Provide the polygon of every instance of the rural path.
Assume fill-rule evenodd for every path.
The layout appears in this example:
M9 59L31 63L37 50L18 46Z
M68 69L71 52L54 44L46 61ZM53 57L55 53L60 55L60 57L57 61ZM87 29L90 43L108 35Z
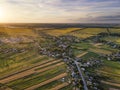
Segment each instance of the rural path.
M65 83L67 82L63 83L59 85L57 85L56 87L49 89L52 90L58 90L69 85L69 83Z
M87 54L89 52L85 52L79 55L77 55L77 57L81 57Z
M2 84L7 83L14 80L24 77L37 72L43 72L47 70L51 69L57 66L64 64L63 62L58 64L56 64L52 66L50 66L46 68L41 69L36 71L35 69L38 67L42 67L41 68L46 66L60 61L61 60L57 60L53 61L52 59L53 62L48 61L44 61L40 63L39 62L40 66L38 64L37 67L34 67L26 70L22 72L20 72L11 76L8 77L1 80L0 79L0 83L4 83ZM45 63L46 63L46 64L45 65ZM43 64L43 65L42 66L42 64Z
M24 90L33 90L44 85L54 81L64 77L67 76L67 73L63 73L51 79L45 81L39 84L33 86L26 89Z
M97 47L101 45L103 44L101 43L97 43L95 44L93 43L94 46Z

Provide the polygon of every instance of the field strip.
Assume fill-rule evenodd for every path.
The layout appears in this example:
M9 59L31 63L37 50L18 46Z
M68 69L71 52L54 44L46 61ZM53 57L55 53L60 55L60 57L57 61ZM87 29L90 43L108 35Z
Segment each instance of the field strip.
M49 89L52 90L58 90L69 85L69 83L65 83L67 82L63 83L59 85L57 85L56 87Z
M119 87L120 87L120 84L116 83L109 82L105 81L101 81L102 83L114 86Z
M22 72L26 71L35 67L39 67L37 66L44 64L48 62L52 61L54 60L46 60L44 61L43 61L39 63L35 64L32 66L18 71L9 75L5 76L1 78L0 79L1 80L14 75Z
M70 32L70 33L74 33L78 31L86 29L87 28L79 28L81 29L77 29L75 30Z
M35 70L37 66L38 68L38 66L46 63L49 64L46 62L50 62L51 64L50 60L46 60L48 61L44 61L38 64L32 68L27 69L20 72L14 74L5 78L1 80L0 79L0 83L5 83L18 79L31 74L35 73L35 72L34 68ZM45 71L43 69L36 72L40 72ZM46 67L45 70L47 70ZM54 61L53 59L52 61ZM53 67L54 67L54 66L53 65ZM48 66L48 68L49 68L49 67ZM50 68L51 68L51 67L50 66Z
M77 57L81 57L87 54L89 52L85 52L79 55L77 55Z
M32 54L27 53L28 55L20 57L19 56L19 61L24 60L27 58L34 56L35 56L35 53L30 53Z
M6 78L2 80L0 80L0 83L5 83L18 79L26 76L34 73L34 70L32 69L30 70L29 70L22 72L18 74L16 74L7 78Z
M12 90L14 89L8 88L5 90Z
M67 76L67 73L62 73L64 74L61 74L51 79L45 81L39 84L33 86L26 89L24 90L33 90L44 85L54 81L64 77Z
M27 54L28 51L26 51L21 53L17 53L14 55L10 56L10 58L14 58L18 56L20 56L26 54Z
M111 54L112 52L107 50L101 49L96 48L98 49L96 49L90 48L89 51L100 54Z
M10 53L6 53L2 55L1 54L2 58L9 58L9 56L14 55L16 54L12 52L8 52Z
M52 66L47 67L40 70L35 71L38 73L43 72L45 71L53 68L61 65L65 63L63 62L56 64Z
M42 56L38 56L34 58L33 57L30 61L26 62L28 63L34 60L34 61L40 59L44 57Z
M56 61L52 61L48 63L42 65L34 68L36 70L40 68L45 67L52 64L62 61L60 60L54 60Z
M101 43L95 43L97 44L92 44L96 47L97 47L103 44Z
M35 59L35 54L32 54L28 56L26 55L26 56L21 56L21 57L18 57L13 59L8 57L6 60L8 60L9 61L11 59L11 60L14 60L15 63L13 63L14 64L9 66L9 68L6 68L6 67L3 69L3 71L1 70L1 73L0 73L1 77L0 77L0 80L10 76L14 74L19 72L19 71L25 70L26 68L28 68L29 66L28 67L26 63L28 63L30 60L29 59L34 56ZM19 67L18 69L15 69L16 67ZM23 67L25 67L23 68ZM6 71L6 70L8 70ZM8 71L10 71L8 72ZM6 72L4 73L4 72ZM16 62L15 61L16 61ZM31 65L32 66L32 65ZM20 67L19 66L20 66ZM9 70L10 69L10 70ZM11 69L12 69L12 70ZM14 70L15 69L15 70ZM3 73L2 72L3 72Z
M104 74L115 76L118 77L120 77L120 74L114 74L111 72L112 73L108 72L107 72L99 70L100 71L96 71Z
M24 51L26 52L18 53L13 53L13 54L10 52L6 54L4 54L4 56L8 55L9 57L6 58L14 58L21 55L28 54L27 52L29 51Z
M120 89L112 88L107 89L110 90L118 90Z
M13 89L6 87L8 88L2 89L0 87L0 90L13 90Z

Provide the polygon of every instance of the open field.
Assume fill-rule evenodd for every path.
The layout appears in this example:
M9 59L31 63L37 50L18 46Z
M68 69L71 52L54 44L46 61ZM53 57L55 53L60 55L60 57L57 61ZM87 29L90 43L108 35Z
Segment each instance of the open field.
M47 60L47 58L43 56L40 56L34 53L31 54L30 52L28 53L27 53L21 56L21 55L18 56L12 59L7 59L7 61L1 61L1 63L5 63L2 65L5 65L1 67L1 73L2 71L1 76L4 75L4 77L6 73L7 74L14 72L16 69L17 71L23 69L24 68L28 68L29 66L33 66L35 63L37 63L38 60L39 62L45 60ZM10 65L11 66L6 66L6 64ZM36 60L36 62L34 61ZM29 60L30 59L32 60Z
M55 36L65 35L65 34L78 30L82 29L80 28L64 28L60 29L55 29L44 31L45 33Z
M70 35L77 36L75 37L84 38L82 39L90 37L102 32L107 32L107 30L102 28L85 28L85 29L77 31L78 32L71 32Z
M59 88L63 88L62 87L62 86L61 87L58 85L61 85L62 84L63 86L63 84L62 79L58 79L58 80L53 81L40 87L35 89L36 90L40 90L38 89L45 90L51 89L52 90L52 88L58 87L59 86ZM65 83L66 83L66 82L65 81Z
M120 88L120 69L119 65L120 67L119 63L111 61L106 61L105 59L104 64L105 64L104 67L103 67L96 71L99 73L103 76L109 78L102 81L102 82L105 86L106 89L111 87L116 88Z
M120 44L120 37L116 37L111 36L107 37L106 37L102 39L110 42L114 42L118 44Z
M60 60L56 60L51 58L46 57L48 56L39 55L35 50L30 50L28 49L23 52L20 53L16 52L12 52L8 51L7 53L5 52L1 52L0 55L0 63L1 61L0 70L0 77L1 75L0 83L4 84L8 86L12 89L15 90L13 89L23 88L21 89L29 87L32 85L34 85L40 82L40 81L38 82L39 77L42 77L41 80L48 80L46 79L51 78L60 74L65 72L65 70L63 70L65 67L64 63ZM5 36L5 37L9 40L9 37L14 37L15 40L18 37L22 38L22 42L27 41L28 37L25 36L30 36L32 40L33 39L36 39L34 38L38 36L32 30L28 29L22 29L21 31L21 28L1 28L0 31L3 35L4 32L7 36ZM5 41L5 38L3 38L4 36L3 37L1 37L1 41L8 44L4 45L3 44L0 48L5 51L6 50L8 50L8 48L13 48L12 44L14 44L16 51L18 48L19 47L21 49L27 48L32 46L33 48L33 45L28 46L29 44L30 43L25 43L24 46L21 47L21 45L17 43L19 43L19 41L14 43L11 43L13 40L9 42L9 41ZM49 76L51 72L51 77L50 77L43 79L43 75L45 78L48 74ZM27 78L31 78L29 80L35 81L31 84L29 82ZM26 79L25 78L27 79L23 82L22 79ZM29 83L29 84L21 84L24 83ZM57 78L55 79L56 81L57 79ZM16 85L16 87L13 86ZM63 75L62 77L64 77ZM58 79L60 79L59 77ZM52 80L54 81L54 79ZM18 82L19 80L19 84ZM46 84L48 84L47 82ZM39 38L36 38L37 39Z
M73 90L73 85L71 84L67 86L60 89L58 90Z
M106 28L86 28L84 29L79 31L76 33L84 34L88 34L95 35L102 32L107 32Z
M50 89L52 90L58 90L69 85L68 83L65 83L61 84L53 88Z
M113 53L108 50L101 49L97 48L91 48L88 50L98 54L103 54L107 55Z
M120 33L120 28L112 28L110 29L111 33Z
M102 72L101 73L111 79L107 80L113 82L111 83L115 83L115 82L120 84L120 67L119 63L111 61L104 61L105 65L105 66L101 68L98 72Z
M56 76L64 72L63 69L61 72L61 67L63 67L63 65L59 65L58 67L55 66L54 68L50 70L46 70L42 73L38 73L40 72L32 74L31 74L27 76L16 80L11 82L7 83L8 86L15 88L20 88L18 89L22 88L21 89L30 87L31 86L36 85L46 80L50 80L48 79ZM32 82L29 82L30 81Z
M23 28L13 28L5 27L1 28L0 26L0 32L3 33L4 33L8 35L13 37L16 36L25 36L23 35L28 36L36 36L36 35L31 29Z
M39 84L38 84L24 90L33 90L34 89L42 86L55 80L56 80L64 77L68 74L65 73L61 74L53 78Z
M0 27L0 84L11 90L73 90L73 87L72 83L68 83L68 78L70 78L70 75L72 74L66 72L68 67L63 61L63 58L56 58L55 55L53 55L54 57L52 57L50 55L54 53L48 52L48 55L46 55L46 52L43 54L40 53L41 46L40 46L43 43L43 46L45 46L46 44L47 48L52 44L52 48L48 49L52 51L53 48L55 48L56 51L58 49L58 51L55 53L60 54L58 52L62 51L63 54L63 51L68 51L63 49L63 50L59 50L59 48L58 47L61 47L62 46L56 45L56 43L50 41L54 41L54 40L49 40L48 38L41 39L43 36L37 32L46 33L47 36L45 37L49 37L49 34L51 37L55 36L53 39L56 37L56 38L59 38L60 35L62 37L62 35L72 35L72 36L76 36L80 40L80 42L75 42L70 44L71 46L70 48L74 51L72 53L75 55L75 57L80 58L85 61L89 61L89 59L101 59L102 58L103 61L103 66L101 66L100 68L96 68L95 71L93 70L93 72L98 73L102 76L107 78L101 81L102 82L102 84L104 84L105 83L105 86L104 85L102 85L105 88L105 90L109 89L109 88L119 88L119 85L120 85L120 68L119 62L114 60L113 61L110 61L105 58L102 58L102 54L104 57L105 55L111 55L111 54L119 51L118 48L112 48L111 46L108 45L108 44L103 44L104 43L94 42L90 38L88 41L83 40L89 37L97 35L97 34L102 33L102 32L109 33L107 32L107 28L77 28L70 27L70 28L59 28L59 29L49 28L45 30L44 29L34 31L34 29L30 29L30 28L8 28L8 27ZM103 40L113 42L117 44L120 44L119 40L119 37L107 36L102 38ZM110 28L111 33L119 33L119 29ZM66 40L63 40L64 41L68 42L68 43L65 43L65 45L69 44L69 42L68 41L70 41L70 37L69 40L67 41ZM53 45L56 45L57 46L57 49L56 49L56 47L53 47ZM44 51L47 51L47 49L42 48ZM1 86L0 86L0 89L1 89ZM46 42L44 43L44 41ZM64 43L61 41L62 43ZM63 80L64 78L65 80ZM62 39L59 39L62 40Z

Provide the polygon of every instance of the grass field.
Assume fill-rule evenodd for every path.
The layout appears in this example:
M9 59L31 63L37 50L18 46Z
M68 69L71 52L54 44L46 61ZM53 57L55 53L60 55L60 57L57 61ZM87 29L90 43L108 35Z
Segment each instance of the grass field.
M92 34L90 35L94 34L92 35L96 34L95 35L102 32L107 32L106 28L85 28L87 29L80 30L79 33L84 34L84 33L87 34Z
M8 35L13 37L16 36L25 36L23 35L28 36L36 36L36 35L31 29L23 28L9 28L5 27L1 28L0 26L0 32L6 33Z
M57 79L59 80L56 80L50 83L40 87L35 90L41 90L39 89L44 90L49 90L49 89L54 87L62 83L62 79Z
M21 54L23 53L19 54L19 53L14 55L13 53L13 55L6 59L4 57L4 61L2 58L0 61L2 62L0 63L1 65L0 71L2 72L1 75L6 74L4 73L8 73L9 69L12 73L12 69L14 72L14 69L18 69L16 68L20 69L24 67L24 68L30 66L28 65L32 65L33 62L35 65L35 60L40 60L41 61L46 59L48 58L42 58L42 56L40 56L34 52L24 52L26 53Z
M113 48L112 48L108 45L102 45L100 46L99 47L99 48L113 52L116 52L120 50Z
M63 29L55 29L44 31L45 33L55 36L59 36L64 35L73 31L81 29L82 28L63 28L65 29L61 28Z
M55 68L51 70L46 71L42 73L38 73L31 75L25 77L14 81L13 82L9 82L7 85L15 89L15 88L18 89L16 88L21 89L23 89L31 86L42 82L56 76L66 71L63 70L64 66L62 65L60 66Z
M6 85L13 89L14 90L19 89L23 89L28 88L34 85L38 84L55 77L61 75L59 74L65 73L66 69L64 68L66 67L65 64L61 63L60 61L54 60L54 62L52 58L48 58L47 56L39 55L37 51L36 53L36 49L32 50L28 49L35 46L34 45L33 43L29 43L19 44L18 42L14 43L7 42L7 43L8 44L3 44L7 41L4 40L11 38L15 40L19 38L22 38L22 42L25 42L30 40L31 39L35 39L39 41L40 41L41 38L38 37L38 34L37 34L30 29L25 28L0 28L0 33L4 34L5 32L6 36L3 35L0 39L4 42L1 46L0 49L4 51L5 52L0 52L0 79L1 77L0 82L3 83L7 83L4 85ZM26 51L21 53L17 52L12 52L8 51L6 54L6 50L10 49L8 48L14 49L12 48L18 49L22 49L27 48L27 50ZM59 32L55 30L55 33L57 33L61 35L66 34L66 33L75 30L73 29L77 29L76 28L72 29L74 28L70 29L66 29L62 31ZM33 67L35 67L33 72ZM55 82L53 81L54 82L49 82L51 83ZM40 66L37 65L41 64L40 65ZM23 76L20 75L24 74L23 75ZM26 72L28 71L29 73ZM30 71L31 69L31 73ZM65 31L66 30L68 31ZM49 83L48 84L49 86Z
M111 51L102 49L96 48L91 48L88 50L98 54L103 54L108 55L112 53Z
M102 67L98 70L96 71L101 74L101 76L107 77L108 78L104 80L105 84L104 82L105 86L105 88L113 87L114 88L120 88L120 66L118 62L110 61L105 60L104 62L104 66Z
M111 33L120 33L120 28L110 28Z
M103 28L85 28L85 29L77 31L78 32L74 32L70 33L71 35L84 39L85 38L89 38L87 37L93 36L99 33L103 32L107 32L106 27L105 29Z
M117 43L118 44L120 44L120 37L119 37L107 36L109 37L104 37L103 40L104 40Z
M0 43L0 51L1 49L0 56L0 83L4 84L14 90L21 90L28 89L34 87L35 90L50 90L55 88L59 88L59 90L73 90L73 86L72 84L68 85L64 81L63 83L62 78L65 78L66 82L68 77L66 73L66 65L60 60L43 55L39 54L37 46L34 42L35 41L39 41L37 42L41 43L41 36L37 33L32 30L33 29L21 28L10 28L0 27L0 34L2 33L3 35L0 36L0 40L3 40L3 43ZM99 55L104 55L119 51L118 49L111 48L110 46L102 44L98 45L96 45L100 43L93 44L91 40L91 42L82 41L79 43L72 43L72 50L76 57L78 56L84 60L87 60L93 57L94 58L98 58L99 60ZM84 39L88 37L96 35L102 32L107 32L107 28L83 28L85 29L79 28L60 28L62 29L58 29L40 30L43 32L56 37L63 35L71 35L81 38L79 39ZM97 72L101 74L101 75L110 78L104 81L117 84L120 84L120 66L118 62L104 60L104 66L98 69ZM118 37L114 37L110 36L108 37L102 38L107 41L111 41L120 44L120 41ZM19 52L7 51L10 49L25 49L25 51L23 52ZM6 42L6 39L11 42L19 38L22 39L22 43L18 41L19 42L14 43ZM117 32L119 34L120 30L112 28L109 30L113 33ZM107 86L114 87L114 86L107 84L106 83L105 88L110 88ZM51 42L46 42L49 40L45 40L45 44ZM66 84L66 86L62 85ZM4 32L6 35L3 34ZM63 77L60 76L63 75Z
M82 60L87 60L91 58L98 58L99 56L99 55L93 52L89 52L80 58L84 59Z

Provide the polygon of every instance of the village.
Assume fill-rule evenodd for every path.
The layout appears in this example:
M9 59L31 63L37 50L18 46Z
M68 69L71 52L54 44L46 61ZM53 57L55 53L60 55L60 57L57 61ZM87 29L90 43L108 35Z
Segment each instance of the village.
M40 53L51 57L58 58L62 58L65 63L67 64L68 72L70 73L71 77L71 81L68 83L72 83L76 89L81 90L81 89L88 90L102 90L102 87L100 87L100 81L101 77L93 72L90 71L91 68L94 71L95 68L97 68L101 67L103 63L102 63L103 61L101 57L98 59L92 58L91 56L91 58L87 60L83 60L82 58L78 57L75 56L72 52L73 52L71 46L72 43L79 43L80 41L79 39L73 36L65 35L67 36L60 36L59 38L53 37L54 44L50 45L50 44L45 47L44 49L44 47L40 49ZM78 69L78 68L82 71L80 73ZM76 63L78 63L78 65L79 67L77 67ZM83 78L83 79L81 78L82 76ZM52 52L51 50L52 48Z
M120 90L120 0L0 0L0 90Z
M20 89L31 90L31 88L36 90L37 88L41 90L45 90L40 88L46 88L46 87L50 88L51 83L54 83L50 90L58 88L61 90L65 90L62 88L73 90L104 90L105 86L102 84L108 84L104 81L109 81L112 76L109 77L104 68L111 66L110 68L113 68L112 63L116 65L116 68L119 68L120 50L119 52L120 45L118 42L112 41L106 38L112 37L115 41L117 37L118 38L119 38L119 34L106 32L108 33L105 33L101 32L94 35L92 34L89 36L86 35L86 38L81 38L76 35L83 31L88 29L90 28L85 28L81 29L73 29L73 31L69 31L68 33L58 36L49 34L48 35L49 31L48 29L48 33L42 30L35 31L36 36L27 36L23 35L22 37L16 36L18 37L11 37L3 35L0 39L0 50L1 54L0 59L2 60L3 64L1 62L1 68L6 68L1 70L3 73L3 75L0 79L1 86L0 87L4 88L5 87L9 88L12 90ZM47 78L41 82L42 78L40 77L48 76L46 75L51 76L51 77L47 79ZM29 79L35 81L33 80L37 78L37 80L31 84L29 84ZM12 72L10 72L11 68L12 70L11 64L15 65L19 65L14 67ZM26 85L22 84L22 82L28 84ZM40 72L44 74L41 76ZM54 84L58 84L59 85L54 86ZM115 87L118 87L117 83ZM64 32L60 29L62 33ZM20 69L17 67L20 66ZM3 72L5 69L6 72ZM25 78L25 81L22 79ZM7 69L9 69L8 73ZM18 70L15 72L14 70ZM109 86L106 87L109 88ZM90 29L93 30L95 29ZM26 63L28 64L23 64ZM50 75L48 74L51 73Z

